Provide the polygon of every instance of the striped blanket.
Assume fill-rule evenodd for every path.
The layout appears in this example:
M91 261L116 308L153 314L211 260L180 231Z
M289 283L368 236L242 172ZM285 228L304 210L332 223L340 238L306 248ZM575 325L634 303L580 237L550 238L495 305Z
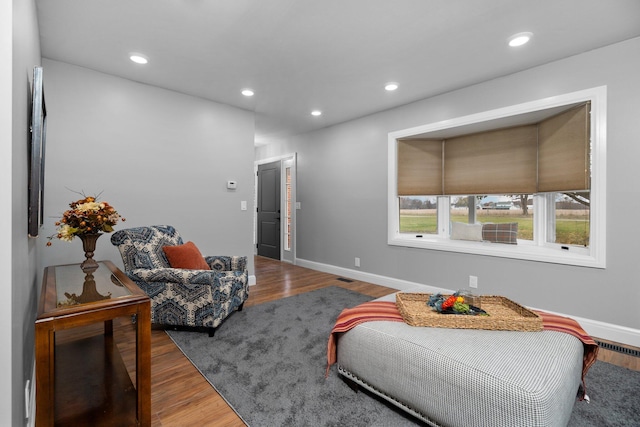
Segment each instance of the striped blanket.
M330 368L337 360L337 342L339 334L346 332L360 324L369 321L404 321L394 302L384 301L371 301L352 308L344 309L338 317L329 337L327 352L327 368L326 373L328 377ZM535 311L543 320L543 329L562 332L573 335L582 342L584 347L582 377L582 384L578 394L579 399L583 400L586 395L585 377L589 369L596 361L599 347L596 343L582 328L574 319L540 311Z

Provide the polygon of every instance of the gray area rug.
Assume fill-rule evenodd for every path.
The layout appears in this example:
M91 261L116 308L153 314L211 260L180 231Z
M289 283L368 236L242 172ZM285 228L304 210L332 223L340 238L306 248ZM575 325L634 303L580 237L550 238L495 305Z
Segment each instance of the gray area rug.
M342 381L333 366L329 377L325 379L327 339L337 316L343 309L371 300L370 297L338 287L331 287L246 308L241 312L236 312L218 328L213 339L204 333L177 331L167 331L170 336L183 352L248 425L255 427L270 426L414 426L422 423L375 396L364 392L355 393ZM640 426L640 373L598 361L591 369L587 377L587 385L591 403L577 402L569 425L573 427Z

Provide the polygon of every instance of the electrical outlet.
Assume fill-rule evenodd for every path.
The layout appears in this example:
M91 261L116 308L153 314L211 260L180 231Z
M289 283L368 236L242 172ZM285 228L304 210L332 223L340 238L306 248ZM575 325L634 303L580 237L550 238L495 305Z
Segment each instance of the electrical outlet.
M469 276L469 287L474 288L478 288L478 277L476 276Z
M355 267L360 267L360 259L361 258L357 257L355 259Z

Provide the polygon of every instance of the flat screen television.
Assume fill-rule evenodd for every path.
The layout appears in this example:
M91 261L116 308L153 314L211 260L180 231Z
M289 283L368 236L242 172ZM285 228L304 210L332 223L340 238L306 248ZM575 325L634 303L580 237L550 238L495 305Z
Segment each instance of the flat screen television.
M38 237L39 229L43 222L44 170L45 164L46 130L46 110L43 86L43 71L42 67L36 66L33 71L33 78L31 96L31 107L29 157L28 204L28 235L31 237Z

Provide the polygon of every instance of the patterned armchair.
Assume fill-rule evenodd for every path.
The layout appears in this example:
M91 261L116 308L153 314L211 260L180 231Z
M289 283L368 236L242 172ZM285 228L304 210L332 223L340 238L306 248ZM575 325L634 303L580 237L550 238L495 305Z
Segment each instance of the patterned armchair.
M216 327L235 310L241 311L244 303L248 296L248 285L247 258L243 256L205 256L204 259L212 270L192 270L171 268L162 247L182 245L183 241L178 233L172 226L162 225L158 226L140 227L116 231L111 238L112 244L118 247L124 263L125 273L151 298L151 323L155 324L176 327L207 328L212 337Z

